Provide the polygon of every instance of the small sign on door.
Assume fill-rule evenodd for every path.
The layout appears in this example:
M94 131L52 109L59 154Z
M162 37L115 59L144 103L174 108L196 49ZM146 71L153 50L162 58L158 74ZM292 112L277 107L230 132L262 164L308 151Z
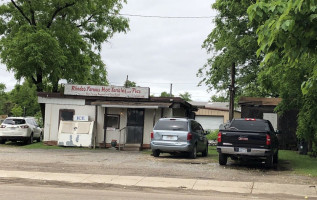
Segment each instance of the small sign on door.
M87 119L89 119L87 115L74 115L73 117L73 121L90 121Z

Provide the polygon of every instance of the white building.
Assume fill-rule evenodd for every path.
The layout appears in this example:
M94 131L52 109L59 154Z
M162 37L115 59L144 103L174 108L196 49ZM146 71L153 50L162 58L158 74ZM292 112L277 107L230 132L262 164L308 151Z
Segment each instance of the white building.
M197 108L178 97L165 98L157 97L150 97L150 88L138 87L129 88L113 86L72 85L65 85L64 93L38 93L38 101L45 104L44 143L52 145L71 146L89 146L110 147L111 141L116 140L120 147L136 146L141 148L150 148L150 135L157 120L163 117L188 117L193 118Z

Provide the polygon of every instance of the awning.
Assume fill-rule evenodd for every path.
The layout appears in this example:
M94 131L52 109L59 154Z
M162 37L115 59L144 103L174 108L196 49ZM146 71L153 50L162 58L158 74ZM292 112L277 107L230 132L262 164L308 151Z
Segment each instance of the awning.
M102 107L113 108L142 108L153 109L164 108L168 108L173 104L171 103L150 102L123 102L109 101L105 101L103 102L94 102L90 103L93 105L97 105Z

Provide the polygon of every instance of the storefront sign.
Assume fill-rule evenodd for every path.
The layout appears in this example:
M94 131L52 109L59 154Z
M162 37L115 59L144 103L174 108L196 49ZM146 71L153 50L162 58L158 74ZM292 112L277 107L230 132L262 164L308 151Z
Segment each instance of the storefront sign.
M76 85L66 84L64 90L64 94L67 95L73 95L90 96L94 96L113 97L134 98L149 98L149 94L150 94L149 88L145 87L132 87L128 88L117 86L106 86L86 85Z

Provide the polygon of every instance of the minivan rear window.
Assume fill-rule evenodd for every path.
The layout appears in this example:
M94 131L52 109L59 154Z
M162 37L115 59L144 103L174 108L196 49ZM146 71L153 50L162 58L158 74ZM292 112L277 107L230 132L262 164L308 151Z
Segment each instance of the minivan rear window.
M3 124L7 124L16 125L25 124L26 123L24 119L5 119L3 123Z
M188 131L188 122L186 121L179 121L173 120L167 121L168 120L164 121L158 121L154 128L154 130L164 130L181 131Z

